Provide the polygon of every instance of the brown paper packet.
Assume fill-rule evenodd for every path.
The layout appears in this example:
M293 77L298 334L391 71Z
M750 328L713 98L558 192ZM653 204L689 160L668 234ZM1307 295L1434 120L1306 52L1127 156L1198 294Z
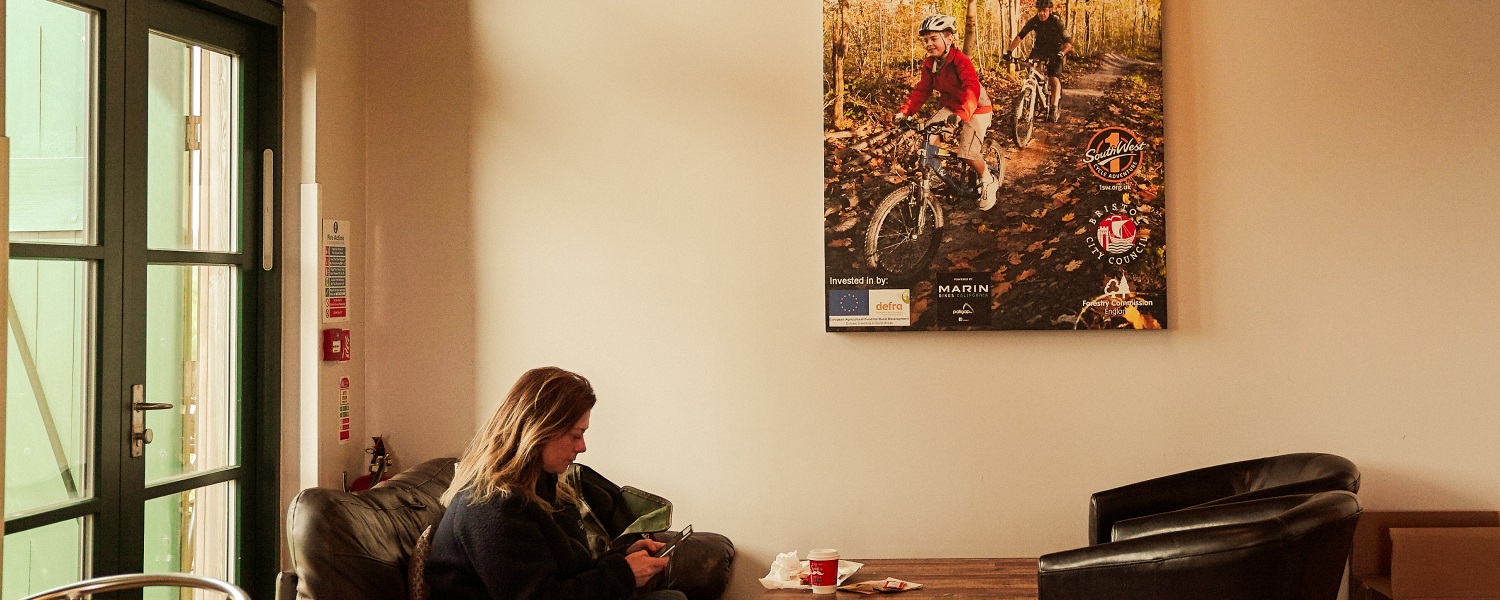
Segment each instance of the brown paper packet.
M887 578L883 580L871 580L842 586L837 588L838 590L852 592L861 594L892 593L910 590L921 589L922 584L908 582L893 578Z

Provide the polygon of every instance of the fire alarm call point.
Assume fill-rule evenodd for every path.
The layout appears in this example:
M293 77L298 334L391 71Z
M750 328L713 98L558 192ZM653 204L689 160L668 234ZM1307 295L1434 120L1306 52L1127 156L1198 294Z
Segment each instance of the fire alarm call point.
M350 344L350 331L345 329L324 329L323 334L323 361L341 362L348 361L351 355Z

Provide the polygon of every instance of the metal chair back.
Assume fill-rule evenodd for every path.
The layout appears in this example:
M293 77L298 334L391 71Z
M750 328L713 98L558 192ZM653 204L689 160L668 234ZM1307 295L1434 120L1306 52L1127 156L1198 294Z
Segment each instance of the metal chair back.
M247 593L238 587L222 581L197 575L174 573L157 573L153 574L130 574L106 576L86 580L63 586L24 598L23 600L79 600L87 595L129 589L163 586L198 589L222 592L232 600L251 600Z

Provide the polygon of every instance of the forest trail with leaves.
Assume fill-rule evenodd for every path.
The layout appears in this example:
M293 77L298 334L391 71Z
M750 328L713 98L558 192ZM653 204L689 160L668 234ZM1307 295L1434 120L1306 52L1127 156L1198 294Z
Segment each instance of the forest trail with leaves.
M1014 140L1008 138L1013 123L1009 112L998 110L991 128L991 137L1002 141L1007 149L1006 177L1027 178L1055 152L1061 140L1083 123L1082 115L1088 115L1097 103L1103 100L1105 90L1122 76L1129 67L1146 62L1127 56L1111 53L1101 58L1093 71L1070 79L1063 89L1061 120L1055 124L1047 123L1039 118L1033 141L1026 148L1018 149L1014 147Z
M1090 250L1087 243L1093 233L1088 220L1110 203L1127 205L1154 250L1139 258L1144 264L1132 267L1132 298L1149 298L1165 311L1166 296L1150 290L1165 290L1165 262L1161 250L1165 245L1163 173L1160 160L1163 144L1160 64L1113 52L1070 62L1064 76L1062 119L1057 123L1038 121L1036 138L1026 149L1017 149L1011 136L1012 106L1018 78L992 74L981 75L997 106L989 137L1003 142L1007 157L1005 178L995 207L984 213L972 205L944 205L948 223L932 271L985 273L990 275L995 325L1005 329L1071 328L1077 325L1115 327L1118 320L1091 314L1083 305L1117 283L1124 274ZM827 275L832 278L871 275L862 255L862 241L871 213L880 200L903 184L916 153L915 135L893 135L890 129L868 125L844 132L830 132L825 139L825 226ZM1080 159L1092 134L1106 126L1124 126L1138 134L1154 150L1126 191L1096 193L1097 180ZM912 286L912 315L915 328L939 328L934 319L922 316L932 303L932 284L924 280Z

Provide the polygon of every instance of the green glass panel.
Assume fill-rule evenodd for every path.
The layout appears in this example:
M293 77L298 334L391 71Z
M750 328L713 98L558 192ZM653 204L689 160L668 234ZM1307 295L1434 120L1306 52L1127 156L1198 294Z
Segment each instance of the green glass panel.
M87 527L84 519L75 519L4 536L3 549L4 574L3 579L3 600L12 600L78 581L86 576Z
M236 461L237 433L234 416L239 407L236 341L238 323L237 268L229 266L152 265L147 268L147 372L146 393L147 401L173 404L176 409L149 412L145 419L155 438L146 448L146 471L148 483L187 473L233 465Z
M93 278L91 264L82 261L12 259L9 268L8 348L6 392L5 513L9 515L79 499L89 495L89 437L93 391Z
M239 165L239 141L237 65L233 57L217 51L153 33L149 42L148 128L147 145L148 175L148 246L157 249L217 251L238 250Z
M94 15L88 11L45 0L6 0L6 123L11 142L10 203L10 239L14 242L89 244L94 241L93 177L94 153Z
M190 573L228 581L233 581L236 511L236 491L232 481L148 500L145 506L144 573ZM144 594L144 600L181 600L183 592L168 588L148 588ZM216 594L204 594L204 598L223 597Z

